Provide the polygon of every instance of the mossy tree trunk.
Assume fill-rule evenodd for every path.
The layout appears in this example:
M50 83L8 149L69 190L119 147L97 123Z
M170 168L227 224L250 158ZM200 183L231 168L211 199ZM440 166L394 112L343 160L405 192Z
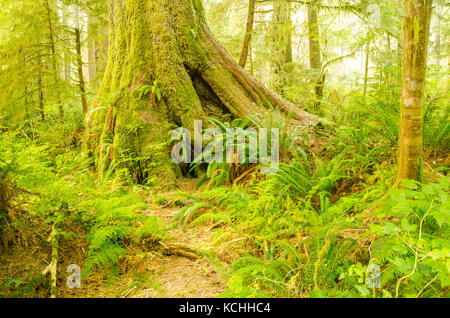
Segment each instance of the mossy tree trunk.
M419 180L421 175L423 138L423 119L422 110L425 80L425 74L427 62L427 52L429 36L432 0L405 0L405 13L403 30L404 32L403 55L403 68L402 93L400 135L399 146L399 179L410 179Z
M314 123L316 118L277 96L243 70L230 56L223 47L214 37L206 23L203 6L200 0L110 0L110 40L108 61L99 95L86 116L87 130L85 147L93 152L97 166L103 170L109 168L112 159L128 161L128 168L139 168L134 177L142 182L158 159L158 145L164 144L168 137L168 132L175 124L192 130L194 120L201 119L206 115L218 117L225 115L236 117L265 112L269 109L278 107L285 112L291 112L294 119L304 122ZM161 171L169 171L166 166L170 162L167 157L159 160L163 166L159 166Z

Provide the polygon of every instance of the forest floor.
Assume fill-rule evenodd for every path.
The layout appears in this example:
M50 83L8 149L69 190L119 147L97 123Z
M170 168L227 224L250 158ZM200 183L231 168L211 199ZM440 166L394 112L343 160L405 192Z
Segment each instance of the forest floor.
M216 271L215 265L210 263L205 257L200 255L195 259L174 255L161 255L163 257L154 259L153 266L155 273L154 279L160 282L162 293L154 290L146 290L136 291L133 297L162 297L169 298L173 297L192 298L209 298L218 296L224 289L224 283L221 279ZM210 250L211 236L214 230L209 226L199 226L193 227L185 226L183 227L173 227L170 233L174 243L190 246L194 249L201 250ZM193 195L196 191L197 179L182 179L178 181L179 190L163 194L168 198L168 205L147 210L145 213L151 216L156 216L164 219L171 224L173 217L181 208L170 204L178 195L179 191Z
M81 234L77 241L63 240L60 245L60 261L58 265L58 297L69 298L205 298L216 297L225 290L225 283L217 272L219 261L212 262L206 255L210 255L210 241L213 230L210 226L182 227L172 226L173 216L182 208L174 204L174 200L180 196L180 192L191 194L195 193L198 180L194 179L180 179L178 183L178 187L173 191L155 194L149 194L144 191L139 194L145 199L149 209L141 212L149 216L156 216L165 220L169 224L171 240L163 241L161 245L185 246L190 248L195 253L187 253L187 257L176 253L167 253L164 248L146 249L139 246L131 248L133 253L128 253L118 265L118 275L108 275L101 271L83 280L80 289L69 289L66 284L67 277L72 274L65 271L70 264L83 264L88 247L85 241L82 228L75 230ZM22 239L11 247L0 263L0 285L21 283L30 273L37 274L47 266L50 255L50 250L43 241L49 233L40 233L42 229L30 228L21 234ZM36 290L36 297L48 297L46 288L40 288ZM164 198L163 204L159 198Z

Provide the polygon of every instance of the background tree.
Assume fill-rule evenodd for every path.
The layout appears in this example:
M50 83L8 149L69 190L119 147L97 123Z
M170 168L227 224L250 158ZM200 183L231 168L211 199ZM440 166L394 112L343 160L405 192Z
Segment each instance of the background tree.
M307 5L308 17L308 27L309 49L309 58L310 68L314 71L316 75L316 79L314 83L314 88L315 96L316 100L314 104L315 108L319 107L323 94L323 90L325 75L322 71L322 65L320 45L319 20L318 22L318 8L316 2L311 2Z
M254 20L255 4L256 0L249 0L248 18L247 20L246 31L244 39L244 42L241 54L239 61L239 65L242 67L245 67L248 55L253 29Z
M403 53L403 70L402 93L401 116L399 148L399 178L419 180L421 176L423 144L423 117L422 108L423 104L426 66L432 4L432 0L405 0L405 7Z

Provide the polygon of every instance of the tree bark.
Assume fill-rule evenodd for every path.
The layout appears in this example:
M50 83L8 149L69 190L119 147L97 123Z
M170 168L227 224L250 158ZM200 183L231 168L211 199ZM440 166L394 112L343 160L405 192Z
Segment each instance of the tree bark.
M83 114L87 115L86 114L88 110L88 106L86 94L85 83L83 71L82 53L81 50L81 39L80 30L79 28L75 28L75 40L77 56L78 76L78 84L80 92L81 102L82 104Z
M293 118L304 123L315 123L317 118L277 96L247 73L235 62L213 35L205 21L202 3L198 0L110 0L110 40L108 61L98 99L93 104L87 117L85 150L91 149L97 165L102 170L110 166L111 160L140 157L146 160L138 163L141 170L155 161L157 145L165 144L168 132L174 124L192 130L194 120L201 119L206 115L218 117L229 114L233 117L241 117L250 114L262 114L276 107L287 113L292 113ZM155 95L149 87L161 93Z
M240 57L239 64L243 69L245 67L249 51L249 48L252 36L254 20L255 6L255 0L249 0L248 18L247 20L246 31L244 39L244 43Z
M365 59L365 66L364 79L363 94L363 98L364 104L366 101L368 84L369 63L370 59L369 60L370 54L370 44L369 40L366 44Z
M45 120L44 103L45 105L43 88L42 77L43 77L42 72L42 62L41 51L39 47L39 49L37 59L38 64L37 85L38 92L39 108L40 117L43 122Z
M308 28L309 48L309 52L310 68L314 70L316 74L315 85L314 89L316 101L314 103L314 108L316 109L320 106L323 95L325 76L322 72L322 63L320 47L320 37L318 19L317 9L314 3L308 3Z
M96 78L97 74L96 48L96 42L94 36L93 28L94 23L93 21L93 17L89 13L88 20L88 67L89 83L93 83Z
M404 33L403 54L403 67L402 90L400 136L399 145L399 167L398 182L401 179L409 179L420 180L422 167L423 125L422 109L426 67L427 63L427 53L429 37L432 0L405 0L405 15L403 29Z
M60 89L59 84L59 76L58 63L56 54L55 39L52 17L49 1L50 0L46 0L45 2L47 13L47 20L49 31L49 38L52 57L53 77L56 95L56 98L58 106L60 118L63 119L64 117L64 112L62 103Z
M64 80L68 83L72 82L71 81L71 54L70 45L65 44L64 47ZM68 26L66 16L64 13L62 17L63 18L62 22L64 26Z
M272 63L273 87L278 94L283 94L284 89L289 83L289 79L290 67L292 64L293 59L292 54L292 32L291 13L290 2L286 0L274 0L273 5L273 11L272 22L273 26L272 35Z

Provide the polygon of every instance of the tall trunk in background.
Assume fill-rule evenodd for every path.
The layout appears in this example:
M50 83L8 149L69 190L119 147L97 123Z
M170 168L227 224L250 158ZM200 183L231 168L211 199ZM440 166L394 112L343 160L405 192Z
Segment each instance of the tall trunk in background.
M367 93L368 81L369 66L370 52L370 42L369 40L366 44L365 61L365 70L364 77L363 96L363 101L366 102Z
M88 110L88 106L86 94L85 83L83 71L82 53L81 50L81 39L80 30L79 28L75 28L75 40L77 56L78 76L78 84L80 92L83 114L87 115L86 114Z
M38 66L37 83L38 95L39 107L39 111L42 122L43 121L45 120L44 103L45 103L44 98L42 79L43 75L42 74L42 63L41 50L39 49L38 53L37 62Z
M255 6L255 0L249 0L248 18L247 19L246 31L244 39L244 42L240 57L239 64L240 66L244 68L245 67L249 51L249 47L251 40L253 29L254 20Z
M88 17L88 67L89 83L93 83L96 78L97 74L97 68L96 49L97 45L96 41L94 37L95 35L93 29L94 31L94 23L93 18L90 14Z
M70 83L71 77L70 79L71 73L71 56L70 45L65 44L64 47L64 80L69 83ZM62 22L64 26L68 26L67 25L66 15L64 13L62 17L63 18Z
M194 121L209 116L237 118L251 114L262 114L277 107L283 112L291 113L294 120L311 123L316 122L316 117L301 110L297 106L282 99L257 81L235 62L222 45L217 41L206 23L204 10L201 0L110 0L110 40L108 61L98 97L91 105L92 109L86 116L86 131L84 149L93 155L97 166L101 172L110 167L113 160L118 159L138 183L142 182L152 173L172 175L167 151L160 149L166 144L168 133L174 125L193 131ZM140 158L138 162L130 162L127 158Z
M421 180L423 137L423 121L422 110L427 59L427 53L429 37L432 0L405 0L405 13L403 29L404 33L403 50L403 66L402 89L400 133L399 146L399 162L398 183L402 179L410 179Z
M85 83L83 71L82 53L81 44L80 18L79 6L76 6L75 11L75 20L76 26L74 30L75 34L75 43L77 58L78 80L78 85L80 92L81 101L83 113L85 116L89 108L88 107L86 95Z
M96 43L95 57L97 73L103 73L106 67L108 57L109 45L109 36L108 38L109 31L108 27L103 27L101 33L102 35L103 33L103 38L100 38Z
M26 119L29 118L29 100L28 93L29 95L28 88L28 84L25 84L24 91L24 104L25 116L24 116Z
M60 85L58 66L58 62L56 54L55 36L54 31L51 11L50 7L49 0L45 0L46 9L47 13L47 20L49 31L49 37L51 52L51 56L53 72L53 77L56 95L56 99L58 106L60 118L63 119L64 117L64 113L63 106L61 98Z
M322 63L320 45L320 37L318 20L318 16L316 4L312 3L307 4L308 10L308 28L309 50L309 55L310 67L316 74L314 91L316 100L314 103L315 110L320 106L323 95L325 76L322 72Z
M293 57L292 56L292 32L291 11L290 2L287 0L273 0L273 10L272 23L273 27L272 32L272 66L273 86L276 92L282 94L284 89L289 83L289 78L290 68L292 64Z

